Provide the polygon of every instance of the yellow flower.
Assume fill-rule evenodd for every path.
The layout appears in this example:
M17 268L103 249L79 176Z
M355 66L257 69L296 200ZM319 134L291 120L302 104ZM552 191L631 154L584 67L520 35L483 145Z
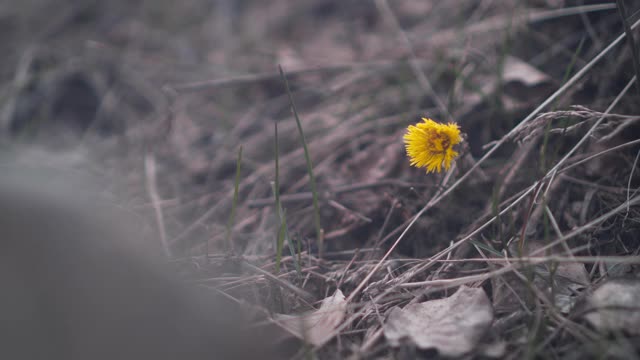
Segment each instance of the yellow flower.
M460 130L456 123L442 124L436 122L428 118L421 118L425 122L408 126L407 133L403 136L407 154L410 160L412 166L421 167L426 167L427 173L432 172L440 172L444 164L445 171L449 169L453 160L459 153L453 150L453 146L461 142Z

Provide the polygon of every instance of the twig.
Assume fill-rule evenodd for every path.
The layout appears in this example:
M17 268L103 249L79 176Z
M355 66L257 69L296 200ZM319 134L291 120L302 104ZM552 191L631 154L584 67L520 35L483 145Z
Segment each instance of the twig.
M635 196L635 197L625 202L612 210L582 226L570 232L546 245L539 248L530 253L532 255L539 254L587 230L601 223L620 212L624 210L629 206L634 206L640 204L640 196Z
M629 45L630 50L632 54L633 64L634 69L636 78L640 80L640 61L637 48L635 42L633 34L627 20L626 11L623 0L616 0L617 7L619 12L624 29L625 33L627 36L627 42ZM636 89L640 95L640 84L636 82Z
M217 79L192 82L171 85L167 84L162 87L169 92L184 93L192 92L216 88L230 86L249 84L266 81L273 81L280 78L279 72L265 72L256 74L247 74ZM309 74L339 72L369 69L383 69L399 65L405 63L402 61L393 60L391 61L382 61L355 63L338 64L312 68L306 68L294 70L288 70L287 75L291 77L303 76Z
M154 156L148 153L145 157L145 172L147 181L146 182L147 192L152 203L154 210L162 246L166 256L171 259L171 253L169 245L167 241L164 221L162 209L160 205L161 201L162 201L157 191L156 170L156 165Z
M351 184L337 187L333 190L323 193L325 194L321 197L324 201L334 195L361 191L379 187L394 186L407 188L416 187L426 187L431 186L420 183L410 183L395 179L385 179L376 182ZM280 195L280 201L284 203L301 202L311 200L314 195L310 192L302 192L300 193L285 195ZM273 197L253 200L248 202L248 207L260 207L271 206L274 202Z
M574 177L563 173L564 174L560 174L560 178L569 181L573 183L590 187L615 194L623 194L625 191L625 189L621 187L616 187L603 185L592 182Z
M248 262L244 261L244 265L256 272L260 273L268 279L274 282L282 287L291 291L298 296L308 302L312 302L316 299L312 294L304 290L299 288L292 284L283 280L267 271L264 270Z
M563 168L558 171L561 172L565 172L569 170L593 159L611 152L614 152L623 148L630 146L635 145L640 143L640 139L630 141L614 147L608 148L604 150L584 158Z
M361 220L368 223L372 223L373 221L372 219L357 211L352 209L350 209L338 202L334 200L329 200L328 203L331 206L346 213L350 213Z

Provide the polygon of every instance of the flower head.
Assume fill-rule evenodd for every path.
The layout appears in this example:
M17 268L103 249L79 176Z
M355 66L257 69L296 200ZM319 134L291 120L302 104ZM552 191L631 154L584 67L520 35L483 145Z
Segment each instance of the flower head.
M408 157L412 166L421 167L426 167L427 173L432 172L441 172L443 164L446 171L449 169L453 160L459 153L453 150L453 146L461 142L460 131L458 125L454 123L444 124L438 123L428 118L422 118L423 122L415 125L408 126L407 132L403 137Z

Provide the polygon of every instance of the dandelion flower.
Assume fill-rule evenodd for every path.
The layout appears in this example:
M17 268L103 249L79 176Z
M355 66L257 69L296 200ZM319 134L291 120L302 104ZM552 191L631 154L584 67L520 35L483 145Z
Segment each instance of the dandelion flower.
M407 132L403 137L408 157L412 166L421 167L426 167L427 173L432 172L441 172L443 165L445 170L449 169L453 160L459 153L453 150L453 146L461 142L460 130L456 123L442 124L436 122L428 118L422 118L423 122L415 125L411 125L407 128Z

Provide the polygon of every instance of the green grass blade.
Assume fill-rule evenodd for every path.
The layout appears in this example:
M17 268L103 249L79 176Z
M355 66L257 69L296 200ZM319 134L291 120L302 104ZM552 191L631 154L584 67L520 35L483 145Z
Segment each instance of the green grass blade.
M281 204L279 191L280 187L279 174L279 143L277 122L274 123L275 145L275 181L272 185L272 189L274 193L276 214L277 219L279 223L278 230L276 237L276 272L279 272L281 263L284 241L286 240L298 274L301 275L301 268L299 259L296 255L292 241L289 235L286 220L286 215Z
M232 228L235 221L235 217L237 206L239 189L239 185L241 173L242 151L242 146L240 146L236 165L236 174L234 184L234 192L231 211L229 218L226 229L226 237L225 242L228 246L228 250L233 252L233 244L231 240Z
M314 217L314 221L316 229L317 243L319 251L319 257L322 257L323 249L323 234L320 222L320 218L318 201L318 197L312 163L309 153L307 144L301 124L288 82L281 66L279 64L279 69L280 75L284 83L291 107L301 138L304 150L305 159L306 161L308 174L309 174L311 190L313 197Z
M284 221L281 221L281 223L279 227L277 236L276 257L276 273L279 273L281 264L283 245L284 243L286 226Z
M298 276L301 276L302 274L301 268L300 253L296 254L293 242L288 232L288 227L286 219L286 213L283 209L282 214L282 222L283 234L289 248Z
M477 246L477 247L487 251L499 257L503 257L505 255L498 251L492 247L489 246L475 240L469 240L469 242L473 245Z
M280 185L279 180L279 148L278 127L277 121L274 122L275 150L275 182L276 183L272 184L275 200L275 207L276 211L277 219L280 224L276 239L276 272L280 272L280 264L282 256L282 252L285 232L283 228L285 223L284 224L283 217L281 211L281 206L279 192Z
M285 239L288 246L298 275L302 275L301 270L300 261L298 257L296 257L296 253L293 242L288 232L288 228L286 220L286 214L281 205L281 203L276 203L276 211L277 215L280 225L278 229L277 238L277 244L276 267L279 272L283 246ZM271 182L274 193L278 190L274 182Z

